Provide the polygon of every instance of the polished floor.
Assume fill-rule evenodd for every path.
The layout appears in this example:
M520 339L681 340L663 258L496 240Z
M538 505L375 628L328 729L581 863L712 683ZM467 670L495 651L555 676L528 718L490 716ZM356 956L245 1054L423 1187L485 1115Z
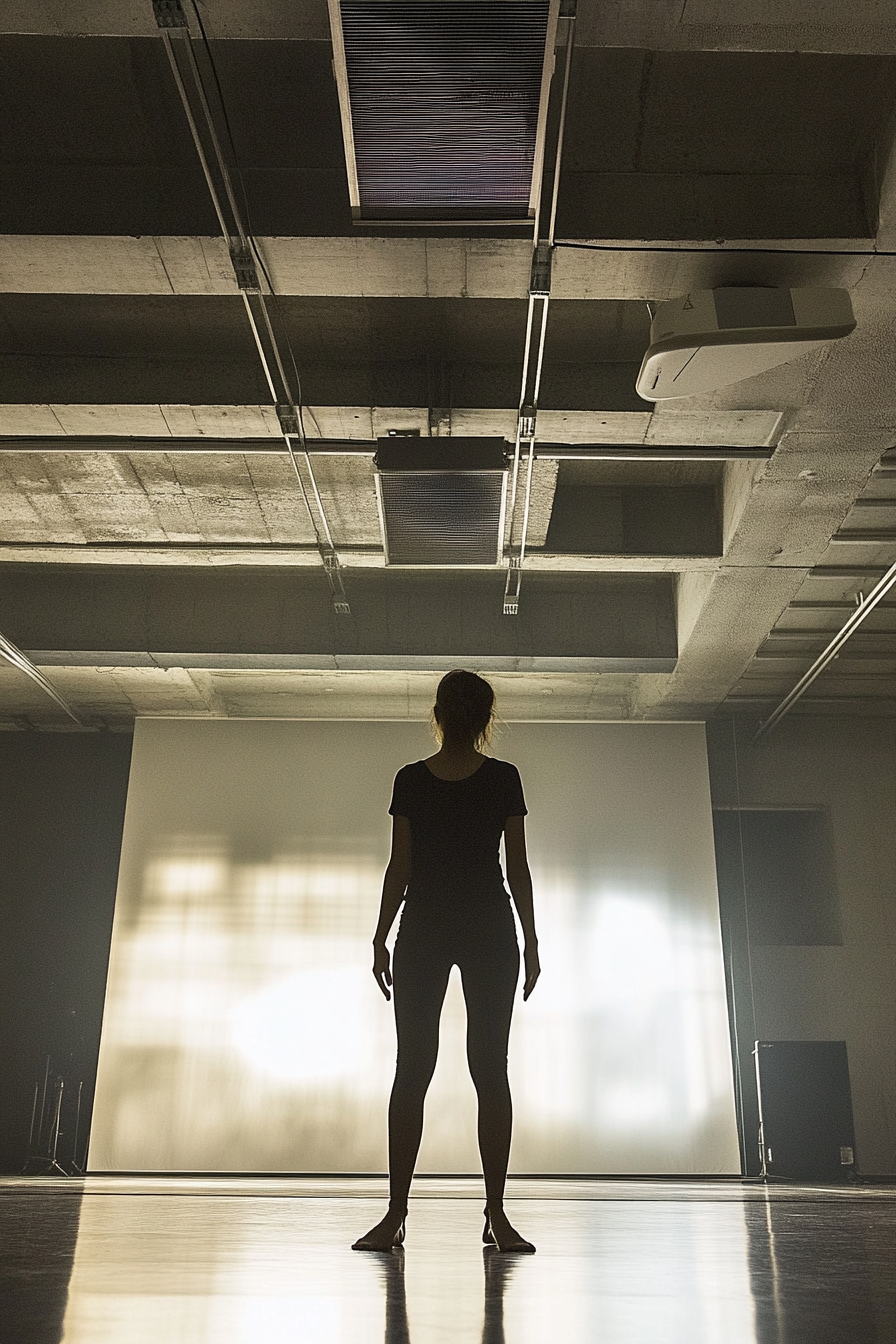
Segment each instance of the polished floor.
M477 1181L423 1178L415 1183L405 1248L381 1255L352 1253L349 1243L380 1215L384 1185L380 1180L88 1178L84 1181L0 1180L0 1341L11 1344L352 1344L722 1344L896 1344L896 1187L762 1186L735 1182L514 1180L508 1192L511 1218L539 1246L536 1257L503 1256L480 1245L481 1195Z

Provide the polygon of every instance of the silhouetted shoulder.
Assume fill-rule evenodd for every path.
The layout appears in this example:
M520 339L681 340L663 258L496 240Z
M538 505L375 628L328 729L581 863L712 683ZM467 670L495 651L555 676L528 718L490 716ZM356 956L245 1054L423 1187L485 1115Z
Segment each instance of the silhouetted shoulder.
M421 772L427 769L423 761L417 761L406 765L400 768L395 777L391 803L389 809L390 815L410 817L415 794L419 792Z
M511 763L493 758L488 758L492 767L491 775L501 795L501 806L504 817L527 815L528 811L525 801L521 778L517 767Z

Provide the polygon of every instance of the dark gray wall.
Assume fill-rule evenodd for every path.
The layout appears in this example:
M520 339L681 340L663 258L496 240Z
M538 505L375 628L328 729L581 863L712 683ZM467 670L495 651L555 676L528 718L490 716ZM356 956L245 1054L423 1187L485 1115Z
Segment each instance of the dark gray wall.
M863 1175L896 1174L896 722L892 719L793 716L785 720L769 737L753 745L756 724L718 718L706 724L714 808L823 809L829 821L831 880L839 910L839 942L828 932L811 938L804 910L792 942L773 941L760 922L751 930L738 865L720 866L720 892L729 986L733 991L743 1092L748 1170L756 1170L756 1108L751 1055L754 1040L844 1039L847 1043L856 1133L857 1165ZM830 891L819 892L820 899L830 901Z
M72 1100L79 1080L84 1081L81 1129L85 1134L92 1104L132 741L128 734L7 732L0 735L0 1114L0 1174L19 1174L26 1159L34 1084L42 1076L48 1054L54 1071L63 1076ZM60 1152L71 1154L73 1110L66 1106Z

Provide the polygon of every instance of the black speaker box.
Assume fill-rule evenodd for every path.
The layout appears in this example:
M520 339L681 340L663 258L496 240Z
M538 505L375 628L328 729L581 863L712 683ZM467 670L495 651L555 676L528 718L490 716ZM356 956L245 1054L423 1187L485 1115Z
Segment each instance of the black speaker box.
M757 1041L754 1048L760 1117L759 1141L763 1175L806 1180L843 1181L853 1177L855 1165L855 1142L846 1043L842 1041Z

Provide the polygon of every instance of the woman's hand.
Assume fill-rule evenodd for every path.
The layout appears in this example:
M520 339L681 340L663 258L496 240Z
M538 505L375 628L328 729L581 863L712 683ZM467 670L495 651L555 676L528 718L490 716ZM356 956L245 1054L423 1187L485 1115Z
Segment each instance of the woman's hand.
M523 999L524 1003L532 992L539 978L541 969L539 960L537 944L531 944L527 943L524 950L524 963L525 977Z
M392 986L392 979L390 967L390 955L385 943L381 944L374 943L374 951L373 974L377 984L387 1001L391 999L388 986Z

